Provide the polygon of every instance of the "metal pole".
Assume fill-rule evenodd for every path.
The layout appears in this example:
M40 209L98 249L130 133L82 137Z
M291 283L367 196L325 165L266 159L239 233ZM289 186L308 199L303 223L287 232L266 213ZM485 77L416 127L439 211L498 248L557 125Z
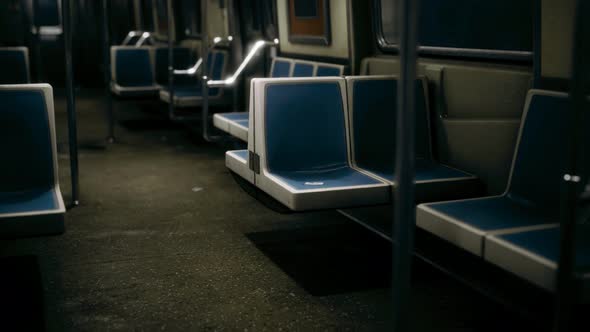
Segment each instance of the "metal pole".
M210 51L209 40L209 34L207 20L208 1L201 1L202 45L202 55L203 61L202 66L203 70L202 81L202 87L203 95L201 119L202 123L202 134L204 139L208 142L217 142L224 138L223 136L213 136L209 134L209 86L207 82L210 78L207 76L209 67L208 60L208 55ZM212 67L215 64L211 64Z
M201 19L202 51L201 51L203 60L202 69L202 87L203 95L201 120L202 122L202 134L204 139L209 142L217 140L217 138L211 137L210 138L208 125L209 105L209 87L207 83L209 79L208 74L209 63L208 59L209 51L209 34L207 20L208 1L201 1Z
M398 15L400 48L400 75L397 93L398 97L397 116L396 171L394 194L394 208L393 233L394 237L393 252L393 278L392 282L393 304L393 327L395 332L410 331L408 316L410 304L411 271L415 222L415 197L414 178L415 156L415 112L417 37L417 14L418 0L399 0L394 12L389 15Z
M174 69L173 30L173 7L172 0L167 0L167 15L168 37L168 84L169 98L168 111L170 119L175 119L174 108L175 110L174 101Z
M38 0L33 0L32 7L32 18L33 38L33 44L35 56L36 74L37 82L41 82L45 81L45 77L42 63L41 48L40 26L38 25L37 14L40 12Z
M584 145L589 143L584 141L585 123L584 117L589 115L584 114L588 104L586 98L588 88L585 74L589 73L585 60L590 53L586 40L589 34L587 24L583 18L590 9L587 1L577 0L574 34L571 89L571 108L568 112L570 133L566 163L566 173L563 178L563 185L560 210L561 215L560 234L560 250L557 277L557 298L555 312L554 331L564 332L573 330L575 323L575 310L577 301L575 275L575 253L576 241L580 240L575 237L578 205L580 201L580 194L586 184L581 182L581 175L588 171L583 168L583 157Z
M104 72L105 92L107 105L106 109L107 113L108 131L106 139L108 143L115 143L115 118L112 97L110 89L111 80L110 63L110 51L109 6L108 0L102 0L103 22L103 60L104 66L103 70Z
M62 7L62 11L64 35L65 61L66 77L67 110L68 116L69 144L71 178L72 192L72 206L79 206L79 181L78 158L77 126L76 109L73 82L72 40L71 25L71 17L70 0L63 0Z

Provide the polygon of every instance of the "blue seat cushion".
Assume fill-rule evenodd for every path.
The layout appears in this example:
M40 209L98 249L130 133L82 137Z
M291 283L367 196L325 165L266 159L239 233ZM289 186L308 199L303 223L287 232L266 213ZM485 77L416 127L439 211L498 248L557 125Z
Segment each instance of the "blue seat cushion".
M248 128L249 126L249 120L247 119L243 120L235 120L231 121L230 125L236 125Z
M174 86L174 98L187 98L202 97L202 87L199 83L198 85L190 85ZM209 89L209 95L214 96L218 94L219 90L218 88ZM169 92L169 88L166 87L162 90Z
M29 191L12 193L0 193L0 214L12 214L30 212L35 212L53 210L59 209L59 202L56 193L53 189L50 188L46 189L38 189Z
M501 235L495 237L509 243L514 246L555 263L557 263L559 259L560 229L556 227L545 229ZM575 245L576 259L576 268L583 270L587 270L590 266L590 243L588 240L589 233L587 227L579 226L577 230L578 238Z
M242 150L235 150L230 152L240 159L246 161L249 159L249 154L248 150L244 149Z
M432 160L418 159L415 164L415 182L429 181L445 179L454 179L458 178L471 177L472 175L462 171L442 165ZM375 174L382 178L392 181L394 180L395 175L387 171L379 171L371 170L371 173Z
M273 173L277 178L292 188L296 190L324 189L331 188L350 187L368 185L378 185L382 182L349 167L337 167L339 168L311 171L281 171Z
M247 121L249 117L249 113L247 112L236 112L232 113L224 113L218 114L218 116L226 120L231 121L238 121L245 120Z
M514 200L506 195L489 197L436 203L422 204L418 206L416 213L417 225L423 229L435 234L476 255L480 256L484 255L484 243L486 236L498 231L515 230L522 227L539 226L550 224L558 220L556 216L535 208L523 202Z
M549 223L558 221L557 217L546 214L539 210L513 200L505 196L496 196L477 199L438 203L428 204L429 207L439 213L482 231L488 231L511 228L523 227Z

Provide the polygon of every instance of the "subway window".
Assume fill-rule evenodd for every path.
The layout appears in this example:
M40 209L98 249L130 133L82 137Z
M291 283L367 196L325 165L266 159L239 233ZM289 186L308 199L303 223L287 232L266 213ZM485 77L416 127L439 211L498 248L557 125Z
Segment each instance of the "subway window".
M35 13L35 24L38 26L57 26L61 24L60 5L59 0L36 0L34 9Z
M201 14L201 5L200 1L190 0L183 0L179 2L179 8L176 10L180 17L179 28L181 28L182 33L187 37L199 37L201 32L201 24L200 20Z
M419 43L422 53L429 53L461 55L531 58L533 38L533 1L529 0L514 1L508 0L422 0L419 9ZM376 9L380 14L375 16L381 19L377 27L378 39L384 50L396 50L398 42L397 22L395 10L396 0L376 0Z

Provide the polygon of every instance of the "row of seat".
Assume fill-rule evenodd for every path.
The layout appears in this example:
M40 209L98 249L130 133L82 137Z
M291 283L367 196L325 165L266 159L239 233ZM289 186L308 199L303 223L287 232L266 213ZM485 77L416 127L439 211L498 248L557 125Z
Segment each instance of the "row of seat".
M338 77L344 75L344 66L340 65L279 57L273 58L269 74L269 77L274 78L301 77L326 77L333 76ZM213 122L215 127L243 141L247 141L248 134L249 120L248 112L232 112L228 113L218 113L214 115Z
M26 84L31 82L30 74L29 54L28 48L24 47L0 47L0 84Z
M158 92L168 83L168 48L162 46L158 47L146 46L142 47L126 46L113 46L111 49L111 89L114 94L123 97L142 97L157 96ZM190 49L182 47L177 47L173 50L175 61L178 66L189 66L194 58ZM182 81L178 83L186 83Z
M254 79L251 85L250 120L247 150L227 151L225 166L294 211L343 208L391 203L390 190L395 190L394 175L395 127L396 77L360 77L299 79ZM559 249L559 200L567 131L568 98L566 94L532 89L528 94L507 188L504 195L469 199L482 194L475 176L437 163L431 156L426 80L418 79L416 106L416 195L417 209L417 226L450 242L547 290L553 290ZM578 241L576 264L583 291L590 285L590 242ZM581 174L582 181L588 181L588 174ZM590 233L582 228L581 234Z
M569 106L567 94L549 91L533 90L528 94L516 150L506 191L502 195L464 200L424 204L417 206L417 225L449 241L462 248L518 275L545 289L554 290L559 248L559 212L561 185L564 174L563 161L567 159L568 117ZM581 272L590 269L590 242L581 235L577 250L577 265ZM590 163L586 159L585 173L580 175L584 184L588 181ZM590 280L590 274L580 276L585 284ZM579 234L590 234L582 224ZM586 141L590 141L590 134L586 132Z
M396 89L397 78L389 76L358 76L352 77L269 79L256 79L252 81L247 151L229 151L226 155L226 163L229 168L272 196L292 210L299 211L385 204L391 202L391 190L395 188L394 178L395 122ZM475 176L438 163L433 159L430 139L426 80L422 78L416 82L418 89L417 102L416 152L417 156L416 187L419 201L480 195L480 184Z
M169 49L164 46L147 46L143 47L127 46L113 46L111 50L111 75L112 79L111 88L112 92L121 97L152 97L156 96L166 103L170 103L168 63ZM227 51L214 49L208 54L207 69L203 72L192 75L175 75L173 85L173 102L176 107L196 107L202 104L202 75L217 80L224 78L227 68ZM192 67L196 60L192 49L185 47L174 47L173 52L175 68L187 68ZM209 92L209 99L211 104L227 104L230 100L224 96L224 88L211 88Z
M173 88L173 103L175 107L183 108L190 107L198 107L202 105L203 98L202 81L198 79L187 78L187 76L175 76ZM207 70L205 76L213 80L220 80L225 77L227 70L227 63L228 56L226 51L213 49L208 53ZM210 88L208 92L209 100L210 105L228 105L231 100L225 96L226 89L222 88ZM164 86L159 93L160 99L166 103L170 103L170 93L169 86Z
M0 151L6 156L0 164L0 238L28 237L62 233L64 229L64 220L65 208L58 181L58 170L54 115L53 94L51 86L47 84L21 84L17 85L0 85L0 122L3 128L0 132Z

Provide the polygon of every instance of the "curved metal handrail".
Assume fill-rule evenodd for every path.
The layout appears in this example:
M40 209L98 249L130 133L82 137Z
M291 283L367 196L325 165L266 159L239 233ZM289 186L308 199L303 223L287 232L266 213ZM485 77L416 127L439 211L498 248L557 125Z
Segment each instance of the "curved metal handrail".
M147 40L151 40L152 36L153 35L149 32L143 32L138 40L135 45L137 47L141 47Z
M122 45L128 45L133 38L139 36L143 34L143 31L130 31L125 38L121 44Z
M258 53L258 51L267 46L276 46L280 43L278 39L274 39L273 41L260 40L256 42L248 54L244 59L233 75L223 80L211 80L206 83L210 87L221 87L230 86L234 84L244 70Z
M186 69L176 69L172 71L176 75L184 75L191 76L196 75L202 64L203 60L202 58L199 58L195 64L191 67ZM227 36L229 37L217 37L213 38L213 44L211 48L215 47L225 42L225 43L229 44L233 41L233 37L231 36Z

